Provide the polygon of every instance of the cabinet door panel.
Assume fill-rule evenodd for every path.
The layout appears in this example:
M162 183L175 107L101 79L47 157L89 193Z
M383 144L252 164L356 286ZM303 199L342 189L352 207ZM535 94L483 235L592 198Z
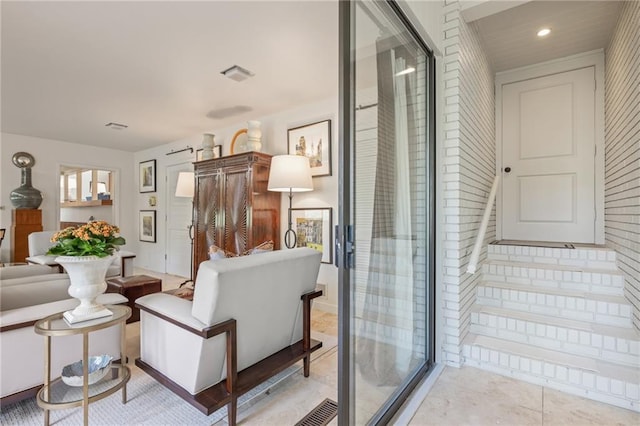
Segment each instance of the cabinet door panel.
M240 254L247 249L247 205L248 173L245 169L244 171L232 172L226 173L226 177L224 200L225 221L224 226L224 249L235 253Z
M195 248L194 257L196 264L196 272L200 262L204 261L208 259L208 250L211 245L219 246L221 238L221 230L223 223L219 213L220 209L220 174L211 174L198 177L198 192L196 209L195 226L196 230L195 235Z

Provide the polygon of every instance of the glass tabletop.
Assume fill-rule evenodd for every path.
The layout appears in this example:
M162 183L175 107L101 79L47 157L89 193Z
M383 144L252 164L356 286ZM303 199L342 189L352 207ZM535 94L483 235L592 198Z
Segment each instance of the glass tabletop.
M72 404L83 400L83 386L70 386L66 384L59 378L51 382L49 389L42 389L38 394L38 403L42 405L63 405ZM88 386L88 394L90 402L96 399L107 395L121 388L130 378L130 371L127 366L117 365L112 365L109 372L106 376L96 383Z
M43 335L58 336L78 334L98 330L109 327L117 323L128 319L131 315L131 308L124 305L106 305L105 308L112 312L111 316L70 324L63 319L63 312L52 315L38 321L35 325L35 333Z

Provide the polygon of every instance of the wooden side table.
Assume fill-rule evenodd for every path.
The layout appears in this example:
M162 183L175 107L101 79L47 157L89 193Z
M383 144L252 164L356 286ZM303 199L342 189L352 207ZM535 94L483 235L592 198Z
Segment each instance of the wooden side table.
M63 318L63 313L54 314L38 321L35 325L35 333L45 336L45 369L44 386L36 395L37 404L45 410L44 424L48 426L50 418L50 410L78 407L83 406L84 426L88 426L88 414L89 404L104 398L122 388L122 403L126 404L126 385L130 378L130 372L129 367L125 365L126 359L125 349L126 341L126 329L125 322L131 315L131 310L128 306L118 305L107 305L106 307L114 314L109 317L73 324L68 324ZM51 338L72 335L83 334L83 352L82 356L83 368L83 387L78 387L67 386L60 377L51 381ZM112 365L107 375L96 383L88 385L89 333L110 327L121 325L120 364Z
M132 314L127 323L139 321L140 317L139 308L135 307L135 300L140 297L150 294L162 291L162 281L157 278L145 275L135 275L135 276L111 278L106 280L107 286L106 293L118 293L124 296L128 299L128 305L132 310Z

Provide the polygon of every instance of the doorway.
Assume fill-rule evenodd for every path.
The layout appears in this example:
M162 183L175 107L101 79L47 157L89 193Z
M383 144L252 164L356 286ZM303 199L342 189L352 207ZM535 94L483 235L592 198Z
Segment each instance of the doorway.
M98 169L87 166L60 165L59 170L60 181L58 203L58 226L60 230L69 227L74 227L85 224L92 220L102 220L114 224L118 224L117 209L117 171L102 168Z
M434 303L435 285L434 275L435 145L434 106L434 57L395 2L340 2L340 50L341 64L340 101L341 134L340 159L340 225L336 231L336 255L339 268L339 332L338 399L340 424L387 424L416 384L434 365L435 327Z
M514 240L583 243L602 243L604 239L603 216L604 185L602 172L604 165L602 96L601 53L557 62L533 66L528 69L499 73L496 79L496 115L498 172L502 177L502 184L498 199L498 239Z
M193 172L193 167L191 162L185 162L166 167L167 188L166 198L167 202L166 219L166 246L165 271L167 274L176 275L184 277L191 277L190 271L192 266L190 229L192 222L193 201L191 198L179 197L175 195L179 172Z

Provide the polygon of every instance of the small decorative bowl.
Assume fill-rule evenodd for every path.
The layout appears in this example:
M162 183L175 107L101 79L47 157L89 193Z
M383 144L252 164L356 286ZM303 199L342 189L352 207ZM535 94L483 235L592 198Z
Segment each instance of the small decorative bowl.
M90 385L95 383L104 377L109 370L113 357L109 355L101 355L89 357L88 364L88 384ZM63 368L61 378L64 383L70 386L83 386L83 364L81 360L68 365Z

